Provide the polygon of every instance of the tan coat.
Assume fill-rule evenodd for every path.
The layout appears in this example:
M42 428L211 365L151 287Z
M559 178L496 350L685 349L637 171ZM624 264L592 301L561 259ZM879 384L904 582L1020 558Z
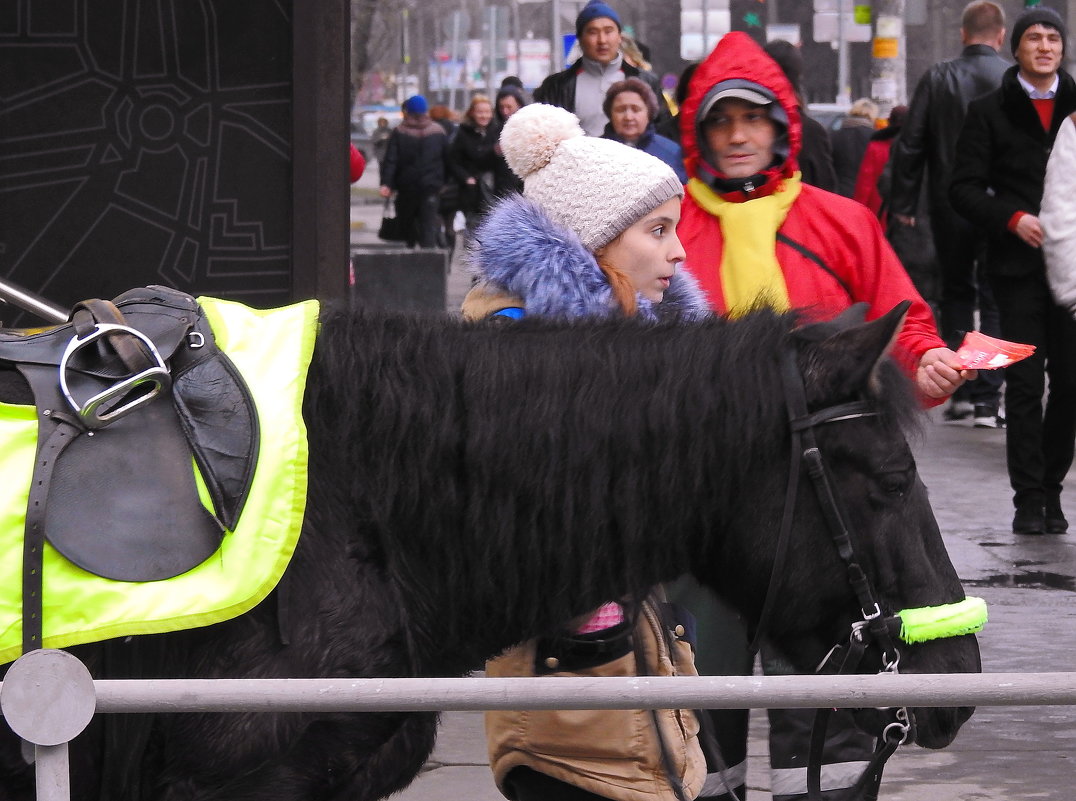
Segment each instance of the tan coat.
M688 799L697 797L705 778L705 762L698 738L699 726L695 713L689 710L533 710L529 711L493 711L486 713L486 729L490 763L497 785L506 795L505 778L514 767L525 766L593 793L621 801L680 801L665 772L655 722ZM642 654L649 676L696 675L690 644L665 629L652 597L643 603L633 634L636 649ZM531 640L486 663L487 676L534 676L536 660L545 665L548 657L537 652L540 640ZM550 676L638 676L635 653L631 652L592 669L542 674Z

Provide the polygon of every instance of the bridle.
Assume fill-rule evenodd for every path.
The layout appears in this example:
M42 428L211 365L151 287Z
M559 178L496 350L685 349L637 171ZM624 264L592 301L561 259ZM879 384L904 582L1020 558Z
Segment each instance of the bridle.
M881 673L897 673L900 661L899 639L916 642L904 634L902 614L924 610L907 610L899 614L887 613L857 558L839 495L835 493L814 430L823 425L879 415L875 401L863 399L833 405L814 412L808 412L804 382L796 361L796 351L790 346L780 355L780 371L791 433L790 465L775 557L763 605L750 647L753 653L758 651L774 609L786 565L800 476L804 468L810 478L836 549L844 564L848 582L857 599L862 618L853 622L847 643L836 643L816 669L817 673L857 674L869 646L876 645L881 654ZM914 732L914 717L907 707L885 709L887 722L879 735L876 751L854 788L853 798L866 789L873 791L865 797L875 798L885 762ZM819 709L816 714L812 733L807 778L808 800L821 800L820 776L826 728L832 709ZM978 627L935 632L931 637L954 636L976 630L985 622L985 604Z

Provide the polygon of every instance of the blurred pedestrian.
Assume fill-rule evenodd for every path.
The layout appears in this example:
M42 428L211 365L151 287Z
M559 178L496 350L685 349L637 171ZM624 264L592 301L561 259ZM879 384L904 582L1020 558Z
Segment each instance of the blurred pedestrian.
M376 122L375 130L371 132L370 139L374 157L378 161L379 169L385 158L391 131L387 118L383 117L379 117Z
M590 0L576 18L576 32L582 56L566 69L548 76L534 92L535 101L559 106L576 114L588 136L601 136L608 120L602 109L607 90L614 83L628 77L639 77L649 85L659 99L659 111L656 119L660 123L670 115L658 77L627 62L620 51L622 40L622 28L619 15L611 6L599 0Z
M878 105L868 98L860 98L854 102L841 122L840 128L830 133L833 163L836 177L836 192L850 199L854 193L856 180L862 159L875 128L875 123L878 113Z
M1004 12L998 3L976 0L964 7L960 32L963 49L959 57L933 65L920 80L914 92L904 130L893 147L890 198L892 238L921 239L928 230L932 234L940 276L939 318L943 337L951 348L957 348L967 331L979 330L994 337L1000 334L997 306L984 272L984 234L954 210L948 196L958 137L971 100L998 88L1008 64L998 53L1006 36ZM945 412L946 419L961 419L973 414L975 426L990 428L1005 424L999 413L1002 370L982 371L978 379L957 390ZM929 198L926 219L918 210L924 185ZM924 229L918 237L896 226Z
M472 231L480 216L484 214L494 197L494 174L497 158L495 148L501 127L495 122L492 102L486 95L473 96L449 150L449 167L459 189L460 208L466 219L467 230Z
M1076 318L1076 195L1073 191L1073 178L1076 174L1076 115L1071 115L1060 127L1048 162L1040 217L1044 232L1043 247L1049 284L1055 300Z
M410 247L434 248L438 246L440 192L446 180L448 141L443 128L430 119L428 104L423 95L413 95L402 104L404 119L391 133L381 174L380 194L387 199L395 194L395 211L405 228L405 242Z
M442 127L448 138L450 145L458 130L458 126L453 111L448 107L442 104L431 106L429 110L430 119Z
M1066 532L1068 524L1061 506L1062 483L1072 463L1076 428L1076 320L1052 299L1047 282L1042 248L1043 230L1039 214L1049 153L1062 123L1076 108L1076 81L1060 67L1065 53L1066 27L1060 16L1049 7L1038 6L1027 10L1014 22L1010 45L1017 64L1007 70L998 89L971 102L958 142L949 197L955 210L987 233L986 271L999 311L1002 338L1035 346L1034 355L1005 368L1006 454L1014 507L1013 533L1028 535Z
M911 227L895 220L889 212L889 198L892 179L893 149L900 140L908 110L908 106L898 105L891 110L887 125L872 136L860 168L854 199L874 210L886 233L886 237L922 297L929 305L936 321L940 319L939 305L941 294L940 270L929 225L930 216L926 208L926 186L922 187L917 217L922 223ZM990 427L995 427L995 421L990 419ZM948 408L952 408L953 401L950 397ZM966 390L967 383L957 390Z
M494 107L497 122L502 128L509 118L526 105L526 101L523 89L507 82L506 78L496 96ZM494 194L498 197L504 197L510 194L518 194L523 192L523 182L510 168L503 156L499 140L494 149L497 157L494 169Z
M687 182L680 145L656 133L654 120L657 114L658 102L653 90L643 81L637 78L627 78L612 85L608 91L602 109L610 121L606 126L603 138L614 140L646 152L660 159L671 167L683 183Z
M853 198L869 208L878 217L884 229L888 211L879 188L879 180L889 160L893 142L901 132L909 108L904 105L897 105L891 109L886 126L873 133L864 154L857 177Z
M802 129L802 143L798 162L803 182L829 191L836 191L837 182L829 133L823 125L810 116L802 95L802 83L803 61L800 48L785 40L778 39L769 41L763 49L779 66L792 85L801 119Z
M458 214L462 218L459 186L450 169L440 193L439 208L440 225L438 235L438 245L451 251L455 249L456 227L463 228L463 223L456 219ZM447 105L440 104L430 107L430 118L444 129L448 140L450 152L459 128L455 114Z

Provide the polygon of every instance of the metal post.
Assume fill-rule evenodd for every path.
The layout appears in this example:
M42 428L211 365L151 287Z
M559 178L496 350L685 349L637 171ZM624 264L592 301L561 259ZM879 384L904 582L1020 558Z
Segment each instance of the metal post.
M494 95L496 56L496 38L497 6L490 5L488 8L488 34L486 46L487 52L487 94L491 99Z
M705 58L709 52L709 48L708 44L709 36L708 22L709 16L709 0L702 0L701 6L702 12L702 45L701 49L702 57Z
M871 97L879 105L879 119L888 119L891 109L906 100L906 54L904 26L904 0L876 0L872 12L874 32L872 44L871 85Z
M457 63L466 54L460 53L460 29L463 11L462 5L461 9L453 14L452 40L451 49L451 58L453 62L453 69L455 69ZM456 109L456 93L458 81L453 81L450 92L449 105L450 109ZM461 72L456 74L465 77Z
M550 72L551 74L562 70L565 57L563 50L562 41L560 34L560 4L559 0L552 0L551 5L551 12L552 14L551 25L550 58L551 59Z
M402 11L401 54L402 77L401 82L402 94L398 91L398 101L401 102L410 96L407 89L409 73L410 52L409 33L409 9L405 7Z
M13 732L34 746L37 801L70 801L70 775L68 742L82 732L92 719L96 706L95 684L89 671L77 658L66 652L52 649L42 649L27 653L12 664L0 689L0 709Z
M519 0L512 0L511 4L512 14L512 36L515 44L516 62L516 68L514 72L518 77L522 70L521 37L521 27L519 13Z
M0 300L4 301L33 314L51 323L61 324L66 322L68 318L68 312L33 293L0 278Z
M36 801L70 801L70 772L68 743L64 743L54 746L35 745Z
M849 59L847 35L845 28L845 0L837 0L838 69L838 82L836 99L838 103L850 104L849 65Z

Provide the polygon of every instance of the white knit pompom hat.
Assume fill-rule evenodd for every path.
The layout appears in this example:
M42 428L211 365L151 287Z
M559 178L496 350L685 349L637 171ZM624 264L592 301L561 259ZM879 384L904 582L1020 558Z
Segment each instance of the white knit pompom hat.
M642 151L611 140L585 136L575 115L559 107L536 103L523 107L507 120L500 136L501 149L509 166L524 182L524 196L540 205L554 222L576 232L586 248L592 252L606 245L649 212L674 197L683 197L684 189L674 171L661 160Z

